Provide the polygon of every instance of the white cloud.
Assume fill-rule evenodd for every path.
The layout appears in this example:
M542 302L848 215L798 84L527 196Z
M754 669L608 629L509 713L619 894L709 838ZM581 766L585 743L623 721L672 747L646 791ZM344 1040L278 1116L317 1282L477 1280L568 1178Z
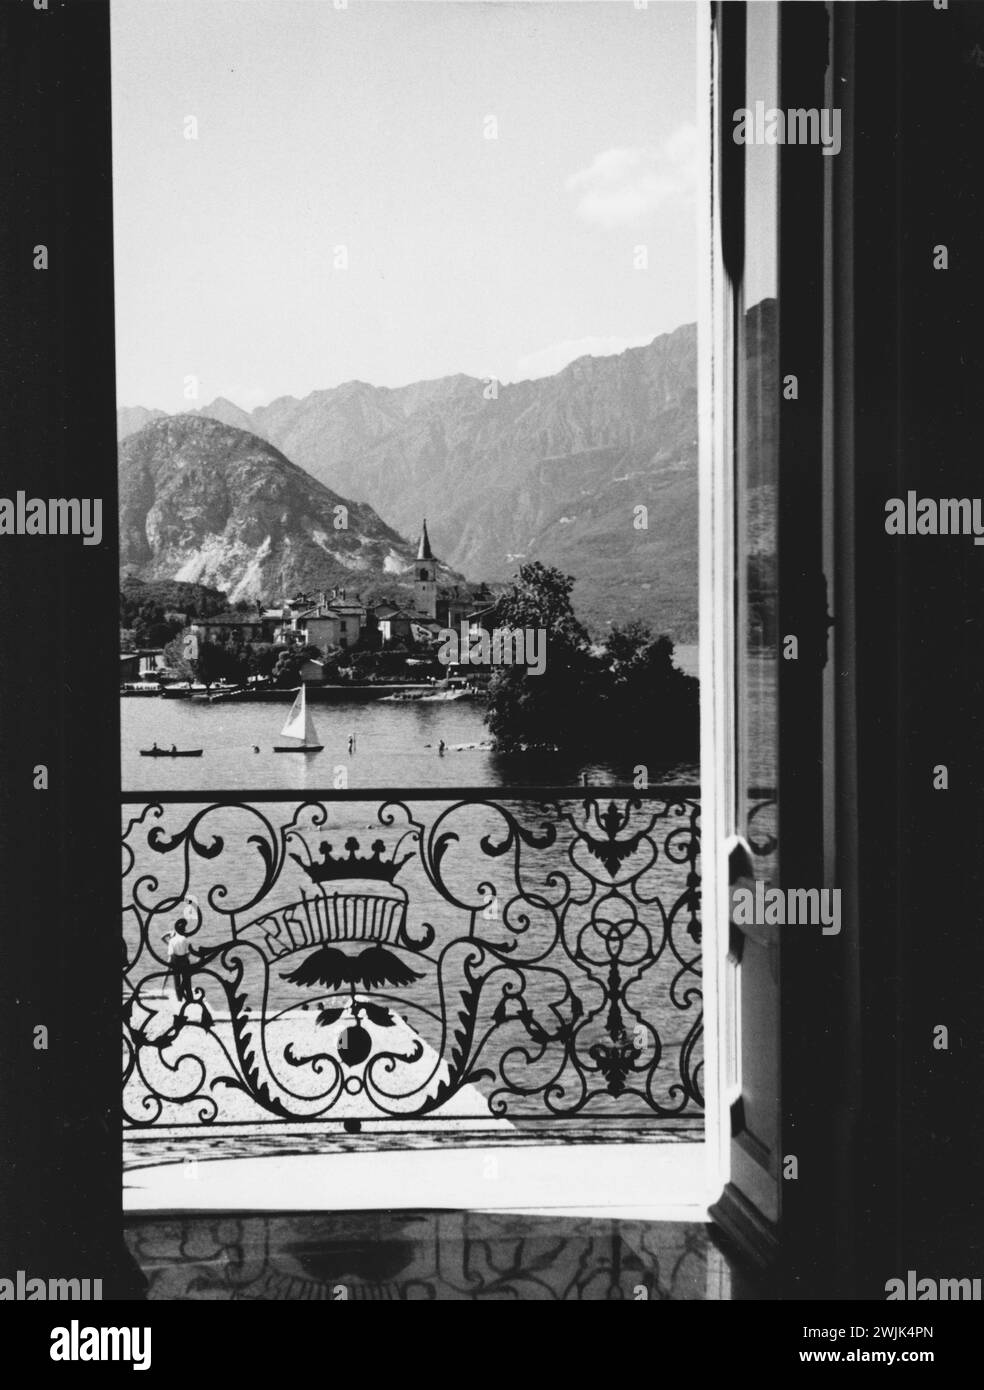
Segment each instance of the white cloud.
M695 126L689 124L680 127L657 147L618 147L599 153L588 167L572 175L567 181L567 188L579 195L576 211L583 220L607 229L648 224L662 210L689 198L695 188L697 167L697 135Z
M516 381L538 378L555 374L577 358L585 356L606 356L619 354L630 347L642 346L653 340L651 336L640 338L633 338L614 336L603 337L597 336L559 342L524 356L518 360L512 380Z

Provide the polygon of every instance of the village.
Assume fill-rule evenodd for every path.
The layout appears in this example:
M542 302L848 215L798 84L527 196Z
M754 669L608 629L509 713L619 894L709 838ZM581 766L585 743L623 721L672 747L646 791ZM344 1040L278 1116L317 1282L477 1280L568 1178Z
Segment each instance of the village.
M404 698L419 698L436 685L454 699L478 693L487 682L494 658L491 639L497 624L497 601L485 584L441 585L438 580L438 561L433 552L424 520L413 568L413 593L411 601L366 600L337 586L314 593L298 592L275 603L240 603L236 608L206 616L193 616L171 641L158 646L135 646L120 653L121 695L162 695L168 698L252 698L305 685L311 693L333 686L350 698L359 687L378 695L380 685L402 688ZM447 633L453 629L457 659L448 661Z

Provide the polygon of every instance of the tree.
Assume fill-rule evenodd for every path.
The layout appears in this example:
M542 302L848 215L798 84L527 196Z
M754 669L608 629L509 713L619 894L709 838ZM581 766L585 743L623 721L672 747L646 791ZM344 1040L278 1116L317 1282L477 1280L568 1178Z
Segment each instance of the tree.
M200 642L198 651L198 655L193 664L197 680L209 688L214 683L230 673L230 658L228 652L219 644L211 642Z
M249 674L261 677L270 677L277 663L278 658L285 648L277 645L266 643L255 643L248 655L248 666Z
M321 656L320 649L312 644L282 649L272 672L275 683L282 687L291 688L300 684L302 666L309 660L319 660Z
M495 607L496 627L545 628L553 641L564 642L576 647L587 645L587 632L575 615L571 599L574 578L538 561L521 566L511 586L497 601Z
M624 626L613 626L606 645L607 672L603 697L606 722L612 731L611 746L629 751L638 750L641 759L654 753L664 756L692 756L699 750L699 682L678 669L673 663L674 644L667 635L654 636L644 624L634 621Z
M496 604L496 627L545 628L547 645L544 672L536 677L524 666L497 666L491 679L486 721L498 750L548 748L591 755L618 755L644 762L648 759L693 757L699 749L699 683L673 666L673 643L667 635L656 636L639 621L613 627L602 650L593 649L571 603L572 578L538 563L522 567L512 587Z
M134 640L139 647L162 647L181 631L190 618L210 616L227 608L226 596L219 591L204 586L171 580L146 582L127 576L120 583L120 627L134 630Z
M189 681L194 679L195 673L192 665L184 653L184 634L180 634L165 645L163 652L164 665L176 675L180 680Z
M486 721L497 747L505 752L528 748L568 748L582 743L593 714L598 682L597 663L591 654L586 631L575 615L570 595L575 580L557 569L535 562L522 566L510 588L496 601L495 626L501 628L540 629L546 634L546 660L542 675L534 676L523 666L497 666L491 679Z
M357 682L367 682L377 670L381 654L368 651L350 651L347 654L346 668L349 674L348 679Z
M182 630L184 622L181 617L166 613L163 607L157 602L149 600L141 604L134 617L134 639L138 648L153 648L162 647Z
M326 681L337 682L339 678L339 673L344 649L338 646L333 646L326 649L323 658L324 664L323 677Z
M654 640L651 630L639 620L635 619L622 626L614 623L605 645L612 675L629 672L637 666L646 648ZM661 638L660 641L669 642L669 638Z
M413 648L411 643L403 640L398 640L378 652L357 656L355 664L359 675L373 673L381 679L392 679L406 674L407 668L406 664L407 658Z

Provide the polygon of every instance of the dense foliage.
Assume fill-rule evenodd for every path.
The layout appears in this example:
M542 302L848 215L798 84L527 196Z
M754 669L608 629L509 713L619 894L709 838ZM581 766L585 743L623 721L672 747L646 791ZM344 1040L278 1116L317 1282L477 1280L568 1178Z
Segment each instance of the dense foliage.
M213 616L228 609L226 594L207 586L172 580L146 582L129 576L120 582L120 627L130 633L130 643L135 648L162 648L194 618Z
M656 636L639 621L613 627L603 646L592 646L570 603L573 578L538 562L522 566L513 584L496 606L497 627L546 629L547 657L543 674L533 675L523 666L498 666L491 679L486 721L499 750L545 748L646 758L695 756L699 746L698 682L673 666L673 643L666 635Z

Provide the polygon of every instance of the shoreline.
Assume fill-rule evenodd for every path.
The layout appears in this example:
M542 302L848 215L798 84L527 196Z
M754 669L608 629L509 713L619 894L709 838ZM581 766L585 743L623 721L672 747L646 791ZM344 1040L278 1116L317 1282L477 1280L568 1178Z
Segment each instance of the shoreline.
M249 704L278 703L290 703L296 698L300 687L272 687L249 691L213 690L207 694L204 687L187 688L170 686L165 688L171 694L164 694L158 689L120 689L120 698L153 698L189 700L199 705L234 703ZM395 694L405 694L420 697L439 693L445 688L428 684L380 684L369 685L306 685L306 698L311 703L371 702Z

